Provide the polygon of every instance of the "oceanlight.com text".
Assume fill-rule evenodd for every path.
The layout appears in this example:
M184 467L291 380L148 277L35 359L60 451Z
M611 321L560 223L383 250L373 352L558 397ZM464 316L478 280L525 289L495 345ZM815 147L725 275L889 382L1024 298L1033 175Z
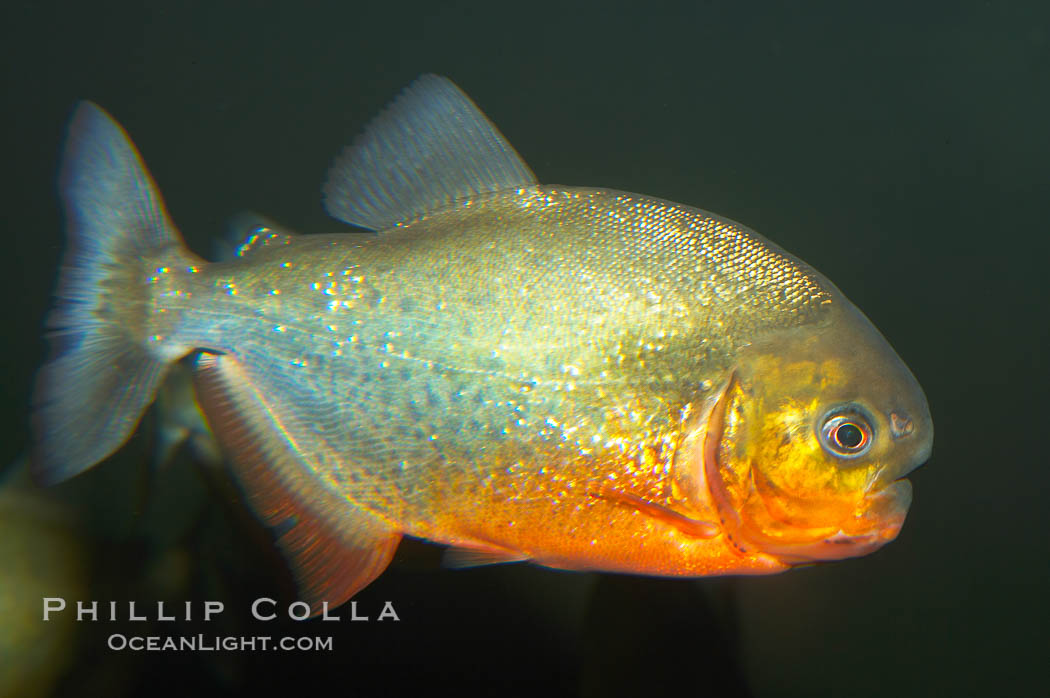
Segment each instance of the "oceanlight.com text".
M303 651L330 651L334 649L332 637L290 636L273 637L269 636L221 636L200 634L187 636L145 636L114 633L107 638L107 647L113 651L269 651L284 651L288 652Z

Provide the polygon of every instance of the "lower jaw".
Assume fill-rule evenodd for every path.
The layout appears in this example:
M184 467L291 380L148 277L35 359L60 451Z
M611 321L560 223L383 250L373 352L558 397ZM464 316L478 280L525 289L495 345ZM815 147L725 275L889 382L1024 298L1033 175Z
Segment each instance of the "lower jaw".
M798 564L845 559L867 555L882 547L896 536L896 531L890 538L885 538L881 532L859 536L849 535L840 531L834 535L821 538L811 542L773 545L767 546L757 546L767 553L787 564Z
M872 553L896 538L902 528L910 499L910 485L905 481L890 486L865 501L863 508L852 517L848 531L834 526L813 528L799 527L792 531L790 525L771 518L765 530L782 529L785 535L772 535L765 533L760 523L746 519L741 522L736 536L751 549L771 555L788 564L799 564L859 557Z

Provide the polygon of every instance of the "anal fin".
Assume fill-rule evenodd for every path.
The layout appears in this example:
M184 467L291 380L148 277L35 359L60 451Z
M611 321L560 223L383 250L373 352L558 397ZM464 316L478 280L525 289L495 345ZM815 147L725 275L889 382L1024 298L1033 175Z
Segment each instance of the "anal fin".
M201 407L228 454L253 509L266 524L274 528L278 544L292 568L301 599L309 604L313 615L321 613L323 601L333 608L343 603L376 578L387 567L401 538L401 533L347 499L328 489L303 461L294 439L290 439L292 415L286 414L276 397L263 394L253 383L243 365L230 355L201 355L195 380Z

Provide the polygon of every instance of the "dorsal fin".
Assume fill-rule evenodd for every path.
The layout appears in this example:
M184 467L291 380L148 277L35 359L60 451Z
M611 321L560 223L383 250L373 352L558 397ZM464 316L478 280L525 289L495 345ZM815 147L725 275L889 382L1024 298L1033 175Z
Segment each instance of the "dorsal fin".
M371 123L363 134L335 160L323 189L325 206L329 214L350 224L374 230L383 230L414 219L464 197L537 184L536 177L498 130L466 95L448 79L434 75L423 75L413 83Z

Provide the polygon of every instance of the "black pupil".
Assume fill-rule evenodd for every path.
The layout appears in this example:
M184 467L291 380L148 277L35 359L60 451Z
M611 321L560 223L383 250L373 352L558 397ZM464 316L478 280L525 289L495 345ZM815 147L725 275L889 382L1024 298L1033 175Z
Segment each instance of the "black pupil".
M861 429L857 425L850 423L844 423L835 431L835 438L839 445L847 449L852 449L856 448L862 444L864 440L864 435Z

